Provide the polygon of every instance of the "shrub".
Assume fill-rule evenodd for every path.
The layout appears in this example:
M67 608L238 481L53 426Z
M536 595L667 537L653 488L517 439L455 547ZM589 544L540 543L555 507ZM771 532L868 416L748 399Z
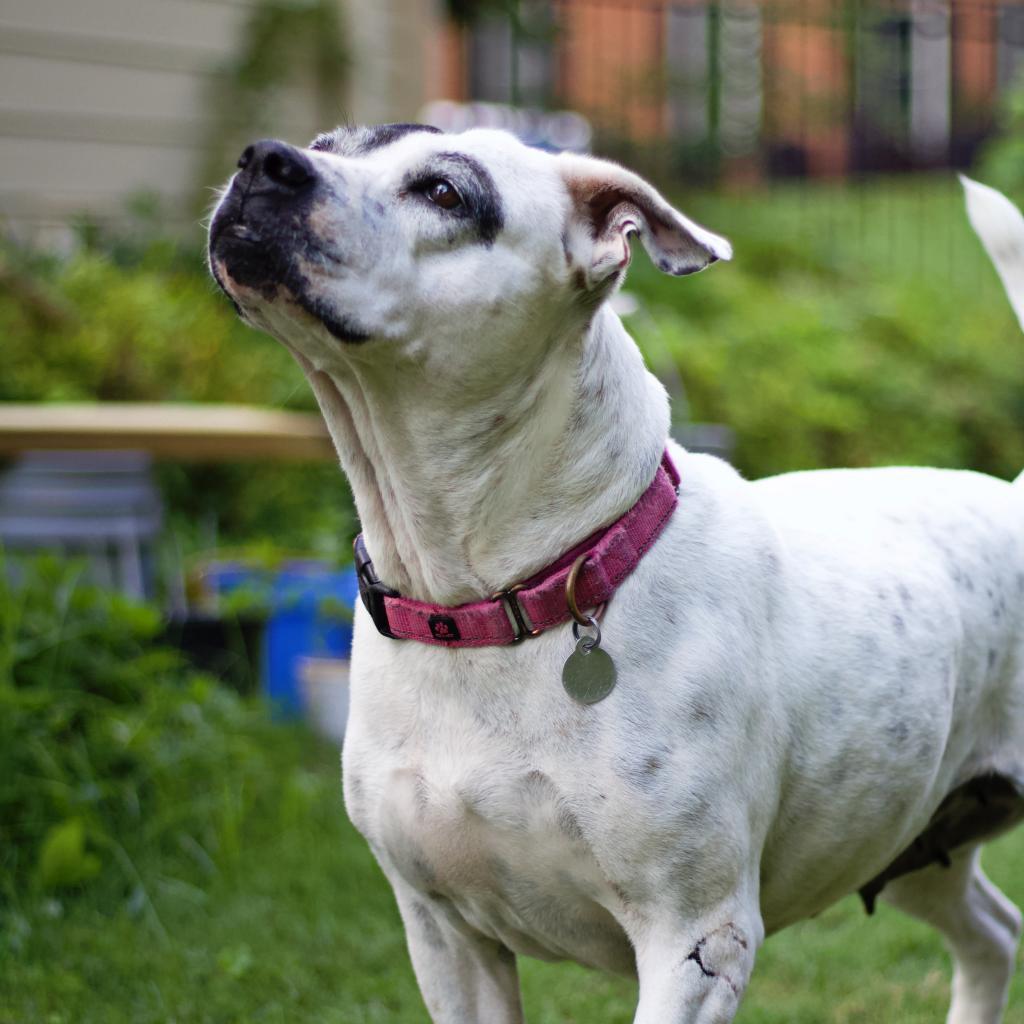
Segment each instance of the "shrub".
M291 743L288 732L270 724L261 708L182 665L177 653L154 642L161 620L155 609L83 583L81 566L46 559L7 565L0 575L0 880L0 899L15 901L26 891L72 890L101 884L123 892L145 909L147 884L136 863L144 856L147 873L194 878L213 873L237 856L242 827L263 813L264 794L280 791L273 783L279 756L272 759L267 751Z
M998 115L999 131L982 149L973 172L979 179L992 186L1002 190L1015 199L1024 198L1024 76L1018 76L1016 82L1004 94Z
M682 206L734 240L735 261L681 282L657 273L641 259L628 285L642 297L645 310L627 323L652 360L673 362L684 382L694 418L728 423L737 433L737 466L751 477L815 467L920 464L970 468L1010 477L1024 467L1024 341L990 262L967 224L960 190L952 178L879 183L868 188L776 190L769 203L763 195L703 199Z
M317 408L302 373L282 345L242 324L205 274L200 246L182 246L146 235L144 230L112 238L83 228L88 245L64 262L9 250L5 264L0 258L0 334L4 339L5 372L0 377L0 401L180 401L252 404L311 411ZM184 547L195 548L208 543L194 524L215 521L217 538L232 542L263 538L304 551L312 549L331 558L346 558L355 523L348 489L335 463L302 464L249 462L233 464L165 464L160 467L161 482Z

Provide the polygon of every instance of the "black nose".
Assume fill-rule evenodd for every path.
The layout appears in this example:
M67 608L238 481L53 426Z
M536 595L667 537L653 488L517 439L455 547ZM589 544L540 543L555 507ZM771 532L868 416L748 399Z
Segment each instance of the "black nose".
M275 140L261 140L247 147L238 160L238 168L252 177L254 185L263 180L281 189L297 192L311 183L316 176L310 159L301 151L283 142Z

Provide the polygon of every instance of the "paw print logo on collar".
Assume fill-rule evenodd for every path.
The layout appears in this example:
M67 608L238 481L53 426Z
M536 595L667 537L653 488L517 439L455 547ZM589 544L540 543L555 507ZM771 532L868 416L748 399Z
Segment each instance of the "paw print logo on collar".
M461 639L458 627L454 619L450 616L442 614L434 614L429 617L428 624L431 634L434 639L442 641L457 641Z

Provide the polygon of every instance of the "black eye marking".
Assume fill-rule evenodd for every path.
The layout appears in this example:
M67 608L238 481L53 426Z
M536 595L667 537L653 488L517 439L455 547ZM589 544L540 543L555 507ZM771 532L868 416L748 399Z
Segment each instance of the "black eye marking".
M391 123L363 129L364 135L359 141L359 153L365 153L389 145L406 135L419 132L434 134L444 134L441 130L433 126L414 123Z
M450 213L474 221L479 240L489 247L505 224L501 198L491 175L479 161L465 154L452 152L441 152L432 157L429 166L407 178L402 191L407 195L420 194L434 204L435 200L427 192L442 182L453 187L461 203L450 208Z
M360 156L389 145L408 134L415 133L444 134L435 126L412 123L390 123L376 126L361 126L343 125L331 132L320 133L310 145L311 150L345 156Z

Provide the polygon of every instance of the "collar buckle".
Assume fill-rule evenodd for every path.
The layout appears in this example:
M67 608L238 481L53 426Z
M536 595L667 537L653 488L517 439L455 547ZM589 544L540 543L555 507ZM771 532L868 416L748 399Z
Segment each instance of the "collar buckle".
M357 575L360 597L378 632L389 638L396 638L390 629L384 597L399 597L398 592L384 585L377 575L361 533L354 541L354 563Z
M534 628L528 621L526 614L520 603L517 594L525 587L521 582L491 595L491 600L503 602L515 632L510 644L518 644L525 638L537 636L542 630Z

